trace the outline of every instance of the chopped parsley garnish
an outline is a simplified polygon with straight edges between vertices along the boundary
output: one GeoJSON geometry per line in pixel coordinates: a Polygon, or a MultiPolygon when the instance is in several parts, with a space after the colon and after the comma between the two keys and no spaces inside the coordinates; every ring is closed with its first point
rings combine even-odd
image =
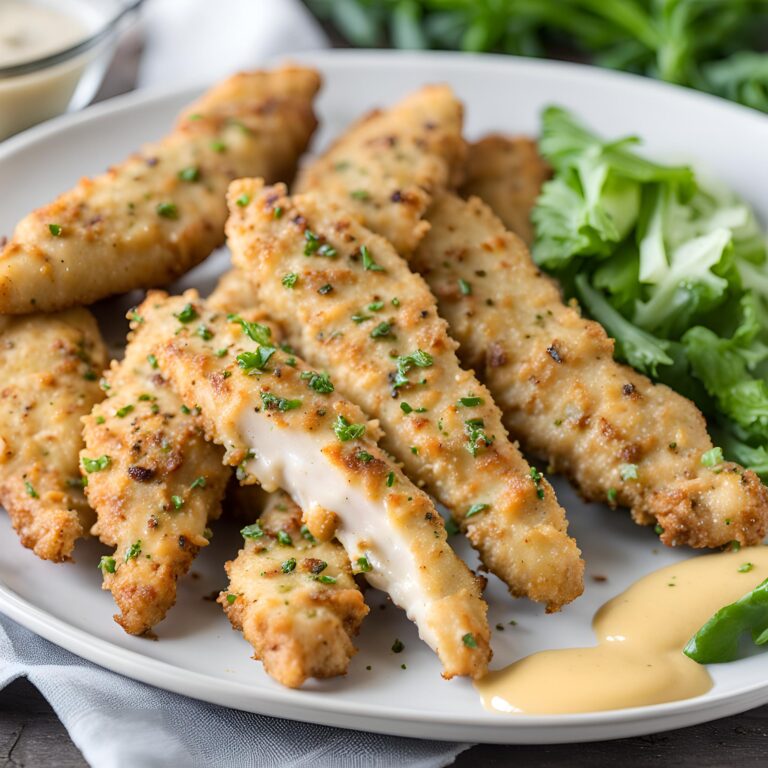
{"type": "Polygon", "coordinates": [[[278,220],[282,217],[283,213],[283,208],[280,206],[276,206],[273,211],[273,218],[277,220],[278,220]]]}
{"type": "Polygon", "coordinates": [[[354,323],[359,324],[373,318],[369,315],[365,315],[361,313],[355,313],[351,318],[354,323]]]}
{"type": "Polygon", "coordinates": [[[740,550],[741,548],[741,544],[738,540],[734,540],[732,541],[731,541],[729,546],[731,551],[735,552],[740,550]]]}
{"type": "Polygon", "coordinates": [[[391,300],[391,304],[395,307],[399,307],[400,305],[400,300],[396,297],[395,297],[391,300]]]}
{"type": "Polygon", "coordinates": [[[390,471],[387,476],[386,481],[386,486],[391,488],[394,484],[395,480],[395,473],[392,471],[390,471]]]}
{"type": "Polygon", "coordinates": [[[293,542],[291,536],[285,531],[281,529],[278,532],[276,536],[278,543],[284,546],[292,546],[293,542]]]}
{"type": "Polygon", "coordinates": [[[158,215],[166,219],[175,220],[179,218],[179,214],[177,206],[171,202],[160,202],[156,207],[156,211],[158,215]]]}
{"type": "Polygon", "coordinates": [[[472,633],[467,633],[462,636],[462,641],[466,647],[473,648],[477,648],[477,642],[472,633]]]}
{"type": "Polygon", "coordinates": [[[543,475],[536,467],[531,467],[530,472],[530,476],[536,488],[537,497],[540,499],[543,499],[545,495],[544,488],[542,487],[543,475]]]}
{"type": "Polygon", "coordinates": [[[261,392],[261,398],[265,408],[269,410],[277,410],[281,412],[285,412],[291,410],[296,409],[301,407],[302,403],[302,399],[292,399],[292,400],[277,396],[269,392],[261,392]]]}
{"type": "Polygon", "coordinates": [[[367,246],[361,244],[360,251],[362,260],[363,268],[370,271],[384,271],[384,267],[376,264],[367,246]]]}
{"type": "Polygon", "coordinates": [[[316,580],[322,583],[327,584],[334,584],[337,582],[337,578],[329,575],[322,574],[322,575],[316,577],[316,580]]]}
{"type": "Polygon", "coordinates": [[[206,480],[205,476],[198,476],[193,482],[190,486],[190,490],[193,490],[197,488],[206,488],[206,480]]]}
{"type": "Polygon", "coordinates": [[[314,537],[306,524],[302,524],[300,531],[302,538],[303,538],[311,543],[317,543],[317,539],[314,537]]]}
{"type": "Polygon", "coordinates": [[[28,496],[35,499],[39,498],[39,496],[33,485],[29,481],[25,481],[24,486],[25,484],[25,489],[28,496]]]}
{"type": "Polygon", "coordinates": [[[340,441],[345,442],[359,438],[363,436],[366,430],[365,424],[352,424],[343,415],[338,415],[336,420],[333,426],[333,430],[340,441]]]}
{"type": "Polygon", "coordinates": [[[409,403],[405,402],[401,402],[400,405],[401,410],[406,414],[409,414],[413,412],[418,413],[423,413],[428,411],[425,407],[413,408],[409,403]]]}
{"type": "Polygon", "coordinates": [[[107,455],[103,455],[94,459],[86,457],[83,457],[82,462],[85,470],[88,474],[98,471],[106,470],[111,464],[111,458],[107,455]]]}
{"type": "Polygon", "coordinates": [[[493,440],[487,436],[484,427],[484,420],[480,418],[465,420],[465,433],[468,437],[468,441],[466,447],[469,452],[473,457],[477,457],[478,447],[488,447],[492,444],[493,440]]]}
{"type": "Polygon", "coordinates": [[[367,191],[362,189],[352,190],[349,194],[351,198],[361,201],[366,201],[370,199],[370,195],[367,191]]]}
{"type": "Polygon", "coordinates": [[[191,303],[187,303],[179,313],[174,313],[174,317],[184,324],[189,323],[198,318],[198,312],[191,303]]]}
{"type": "Polygon", "coordinates": [[[276,348],[269,346],[261,346],[254,352],[244,352],[237,355],[236,359],[240,368],[250,375],[255,371],[264,372],[269,360],[276,352],[276,348]]]}
{"type": "Polygon", "coordinates": [[[607,490],[607,499],[610,504],[615,504],[617,497],[617,489],[612,487],[607,490]]]}
{"type": "Polygon", "coordinates": [[[127,562],[132,559],[137,559],[141,551],[142,543],[141,539],[139,539],[133,543],[126,552],[124,557],[124,561],[127,562]]]}
{"type": "Polygon", "coordinates": [[[745,562],[738,567],[737,571],[740,573],[745,573],[749,572],[754,569],[754,564],[750,562],[745,562]]]}
{"type": "Polygon", "coordinates": [[[62,232],[62,227],[57,224],[49,224],[49,231],[52,236],[57,237],[61,236],[62,232]]]}
{"type": "Polygon", "coordinates": [[[723,450],[719,447],[713,447],[713,448],[703,453],[700,460],[702,465],[706,467],[714,467],[720,464],[724,461],[723,450]]]}
{"type": "Polygon", "coordinates": [[[289,573],[294,571],[297,563],[295,558],[290,558],[281,564],[281,569],[283,573],[289,573]]]}
{"type": "Polygon", "coordinates": [[[110,556],[102,556],[98,564],[98,568],[103,572],[114,574],[116,570],[116,562],[114,557],[110,556]]]}
{"type": "Polygon", "coordinates": [[[227,353],[227,348],[222,348],[215,351],[215,356],[219,358],[220,358],[224,357],[227,353]]]}
{"type": "Polygon", "coordinates": [[[356,454],[356,458],[360,461],[364,463],[368,463],[374,459],[374,456],[369,453],[365,451],[360,451],[356,454]]]}
{"type": "Polygon", "coordinates": [[[473,407],[478,406],[483,404],[484,402],[483,398],[479,397],[469,396],[471,397],[463,397],[459,399],[458,404],[459,405],[467,407],[473,407]]]}
{"type": "Polygon", "coordinates": [[[184,404],[182,404],[180,408],[181,412],[186,415],[190,415],[192,411],[189,407],[184,404]]]}
{"type": "Polygon", "coordinates": [[[264,532],[259,523],[256,522],[241,529],[240,534],[246,539],[258,539],[263,537],[264,532]]]}
{"type": "Polygon", "coordinates": [[[472,291],[472,287],[470,283],[460,277],[458,281],[459,288],[462,294],[462,295],[466,296],[471,295],[472,291]]]}
{"type": "Polygon", "coordinates": [[[425,368],[432,366],[434,361],[432,356],[428,353],[418,349],[411,354],[398,356],[396,360],[397,369],[394,377],[393,388],[397,389],[410,383],[407,375],[410,370],[415,367],[425,368]]]}
{"type": "Polygon", "coordinates": [[[158,367],[158,361],[155,355],[153,354],[149,354],[146,359],[152,369],[157,369],[158,367]]]}
{"type": "Polygon", "coordinates": [[[251,198],[248,194],[243,194],[236,199],[236,203],[239,207],[243,207],[247,206],[250,202],[251,198]]]}
{"type": "Polygon", "coordinates": [[[418,455],[419,453],[419,448],[416,446],[411,446],[410,449],[411,453],[415,455],[418,455]]]}
{"type": "Polygon", "coordinates": [[[177,510],[181,509],[184,505],[184,500],[181,496],[177,495],[171,495],[171,502],[174,508],[177,510]]]}
{"type": "Polygon", "coordinates": [[[204,341],[210,341],[214,336],[214,334],[206,325],[200,324],[196,330],[196,334],[204,341]]]}
{"type": "Polygon", "coordinates": [[[490,505],[486,503],[476,503],[471,506],[465,515],[465,519],[470,518],[490,508],[490,505]]]}
{"type": "Polygon", "coordinates": [[[621,479],[625,481],[638,479],[638,466],[635,464],[621,464],[619,467],[619,472],[621,479]]]}
{"type": "Polygon", "coordinates": [[[384,306],[384,302],[380,301],[376,301],[371,303],[367,306],[368,311],[377,312],[382,310],[384,306]]]}
{"type": "Polygon", "coordinates": [[[664,532],[664,528],[658,523],[654,525],[654,533],[659,536],[663,534],[664,532]]]}
{"type": "Polygon", "coordinates": [[[119,418],[123,418],[129,414],[134,410],[134,405],[128,404],[120,408],[115,411],[115,415],[119,418]]]}
{"type": "Polygon", "coordinates": [[[452,536],[458,534],[460,531],[460,527],[456,520],[452,516],[445,521],[445,529],[448,536],[452,536]]]}
{"type": "Polygon", "coordinates": [[[266,345],[270,343],[271,335],[271,330],[268,326],[255,322],[249,322],[245,320],[240,316],[236,314],[229,314],[226,319],[230,322],[234,322],[240,324],[244,332],[250,339],[258,344],[266,345]]]}
{"type": "Polygon", "coordinates": [[[375,339],[382,338],[394,338],[394,334],[392,332],[392,327],[390,323],[385,321],[378,324],[370,333],[370,337],[375,339]]]}
{"type": "Polygon", "coordinates": [[[366,556],[362,556],[357,558],[357,572],[368,572],[372,571],[372,566],[370,562],[366,556]]]}
{"type": "Polygon", "coordinates": [[[213,140],[210,145],[212,150],[218,153],[223,153],[227,150],[227,145],[223,141],[219,140],[213,140]]]}
{"type": "Polygon", "coordinates": [[[333,291],[333,286],[330,284],[325,284],[319,288],[318,287],[317,293],[321,295],[327,295],[333,291]]]}
{"type": "Polygon", "coordinates": [[[332,259],[338,255],[336,250],[330,243],[322,242],[322,238],[311,231],[308,228],[304,233],[305,239],[304,256],[310,256],[314,255],[332,259]]]}
{"type": "Polygon", "coordinates": [[[313,371],[305,371],[300,374],[301,380],[307,381],[308,386],[315,391],[322,394],[327,394],[334,391],[334,386],[329,375],[326,373],[320,373],[313,371]]]}
{"type": "Polygon", "coordinates": [[[183,181],[190,182],[197,182],[200,178],[200,169],[195,166],[190,166],[183,169],[178,172],[178,178],[183,181]]]}
{"type": "Polygon", "coordinates": [[[398,654],[403,651],[405,647],[403,643],[398,639],[396,639],[391,647],[392,652],[398,654]]]}
{"type": "Polygon", "coordinates": [[[297,273],[288,273],[283,276],[281,281],[283,286],[288,289],[292,289],[296,284],[299,277],[297,273]]]}
{"type": "Polygon", "coordinates": [[[226,600],[229,605],[232,605],[237,600],[237,596],[234,594],[232,594],[231,593],[226,595],[226,600]]]}

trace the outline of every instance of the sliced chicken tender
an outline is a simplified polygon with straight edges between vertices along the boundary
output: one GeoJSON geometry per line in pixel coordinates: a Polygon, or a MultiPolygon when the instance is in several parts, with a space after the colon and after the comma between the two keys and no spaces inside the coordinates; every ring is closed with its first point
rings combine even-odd
{"type": "Polygon", "coordinates": [[[530,452],[544,458],[573,481],[585,498],[629,507],[638,524],[660,524],[664,544],[716,548],[732,541],[751,546],[764,540],[768,519],[768,492],[754,473],[730,462],[718,462],[703,416],[688,399],[613,360],[613,342],[598,323],[583,319],[575,307],[564,305],[555,283],[536,268],[523,242],[507,231],[485,204],[475,197],[466,202],[450,194],[439,197],[428,213],[432,228],[412,260],[438,298],[440,310],[460,344],[460,355],[465,363],[479,372],[502,409],[509,432],[530,452]],[[461,291],[462,280],[472,289],[461,291]]]}
{"type": "Polygon", "coordinates": [[[457,343],[449,337],[446,322],[438,315],[437,303],[423,279],[411,271],[388,242],[362,227],[342,210],[314,194],[288,198],[282,185],[265,189],[258,180],[238,180],[229,188],[230,216],[226,230],[235,263],[252,278],[260,305],[272,314],[308,362],[331,374],[335,386],[379,420],[386,436],[381,444],[402,462],[407,472],[453,512],[486,566],[509,586],[511,593],[543,602],[553,612],[583,592],[583,565],[576,543],[568,536],[565,515],[546,479],[528,464],[507,436],[500,413],[487,389],[457,361],[457,343]],[[251,201],[246,207],[235,202],[245,197],[251,201]]]}
{"type": "MultiPolygon", "coordinates": [[[[102,557],[103,588],[111,591],[121,613],[114,618],[129,634],[143,634],[161,621],[176,601],[177,580],[185,574],[200,549],[208,544],[208,522],[220,515],[221,501],[231,470],[222,465],[222,449],[206,441],[198,422],[193,400],[187,407],[178,397],[161,374],[152,351],[150,334],[141,318],[131,323],[134,331],[122,362],[114,361],[105,378],[109,396],[83,419],[85,446],[80,457],[88,482],[85,493],[99,516],[93,530],[103,543],[116,548],[113,556],[102,557]]],[[[210,331],[182,314],[176,325],[190,321],[192,330],[207,336],[210,331]]]]}
{"type": "MultiPolygon", "coordinates": [[[[314,538],[302,521],[302,511],[285,492],[268,494],[264,509],[258,521],[242,530],[245,542],[236,559],[225,564],[230,584],[218,599],[235,629],[240,630],[255,650],[254,658],[261,660],[267,673],[285,686],[298,689],[309,677],[326,678],[346,674],[351,658],[357,651],[352,641],[369,610],[357,585],[345,550],[335,541],[321,542],[314,538]]],[[[362,558],[357,570],[364,570],[369,563],[362,558]]]]}
{"type": "Polygon", "coordinates": [[[97,382],[107,362],[107,353],[94,318],[87,310],[79,308],[48,315],[35,315],[22,318],[0,317],[0,369],[3,381],[0,393],[0,502],[6,509],[23,545],[33,550],[38,557],[56,562],[70,559],[77,539],[86,535],[95,517],[83,496],[78,454],[82,445],[80,419],[104,396],[97,382]]]}
{"type": "Polygon", "coordinates": [[[140,310],[156,341],[156,353],[162,370],[182,397],[199,405],[208,436],[226,449],[225,462],[238,467],[240,482],[259,482],[267,492],[283,487],[304,511],[305,521],[315,538],[328,542],[335,534],[353,563],[365,556],[372,569],[364,574],[372,585],[387,592],[416,624],[422,638],[434,649],[443,664],[445,678],[457,675],[482,676],[490,656],[487,606],[481,596],[481,583],[449,547],[441,517],[428,497],[408,480],[392,459],[377,446],[378,428],[354,405],[326,387],[321,376],[297,357],[270,346],[261,326],[209,311],[193,290],[180,297],[166,298],[163,294],[151,293],[140,310]],[[207,342],[186,325],[180,329],[176,316],[188,302],[217,337],[207,342]],[[220,358],[215,351],[225,345],[229,353],[220,358]]]}
{"type": "Polygon", "coordinates": [[[160,142],[145,146],[140,152],[97,178],[85,179],[54,202],[31,213],[17,225],[14,235],[0,254],[0,313],[14,314],[52,310],[91,302],[115,293],[168,283],[202,260],[223,242],[226,215],[225,194],[228,182],[240,176],[255,175],[274,180],[290,180],[316,125],[311,102],[319,86],[319,76],[312,70],[288,67],[282,69],[238,74],[215,87],[184,112],[173,132],[160,142]]]}
{"type": "Polygon", "coordinates": [[[326,153],[301,172],[297,184],[297,191],[322,190],[325,199],[336,201],[374,230],[388,238],[399,253],[408,256],[429,228],[423,216],[434,193],[457,185],[466,147],[461,135],[463,112],[461,104],[447,85],[431,85],[423,88],[386,110],[374,111],[349,128],[326,153]]]}
{"type": "Polygon", "coordinates": [[[530,247],[534,239],[534,231],[530,215],[544,183],[551,176],[551,169],[539,154],[536,140],[523,136],[490,135],[468,146],[466,165],[466,177],[460,191],[463,197],[478,196],[490,206],[508,229],[516,234],[530,247]]]}

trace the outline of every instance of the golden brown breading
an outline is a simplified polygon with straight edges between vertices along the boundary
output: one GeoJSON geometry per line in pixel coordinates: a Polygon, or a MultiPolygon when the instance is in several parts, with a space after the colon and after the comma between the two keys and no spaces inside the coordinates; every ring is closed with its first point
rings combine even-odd
{"type": "Polygon", "coordinates": [[[746,545],[762,542],[768,522],[768,492],[754,473],[728,461],[713,468],[702,465],[702,455],[713,447],[702,415],[688,399],[613,360],[613,342],[598,323],[583,319],[574,307],[564,305],[555,283],[536,268],[523,242],[507,231],[486,205],[476,197],[466,202],[450,194],[438,197],[427,215],[433,226],[411,262],[424,275],[438,299],[441,312],[459,342],[461,359],[480,373],[504,412],[505,424],[526,450],[545,459],[573,480],[585,498],[629,506],[636,521],[643,524],[660,523],[664,544],[715,548],[734,540],[746,545]],[[468,296],[459,289],[458,280],[467,280],[473,288],[468,296]]]}
{"type": "Polygon", "coordinates": [[[410,255],[429,226],[422,219],[433,193],[458,184],[465,148],[461,134],[463,109],[450,88],[444,85],[431,85],[423,88],[387,110],[373,112],[348,129],[325,154],[299,173],[296,191],[322,190],[325,199],[337,202],[372,229],[387,237],[402,255],[410,255]]]}
{"type": "Polygon", "coordinates": [[[303,360],[270,346],[263,329],[208,310],[193,290],[179,298],[152,292],[140,309],[156,342],[156,353],[162,370],[182,397],[201,405],[201,417],[210,438],[226,448],[225,462],[238,468],[238,477],[245,483],[257,481],[268,491],[284,488],[304,510],[306,524],[317,539],[328,542],[335,534],[353,563],[365,556],[372,567],[365,575],[370,584],[387,592],[417,625],[421,636],[440,656],[446,677],[458,675],[482,676],[490,656],[487,606],[480,595],[481,580],[474,576],[448,545],[443,522],[429,498],[409,481],[392,459],[377,446],[378,430],[357,407],[323,385],[303,360]],[[190,302],[204,324],[216,334],[215,341],[206,341],[174,318],[190,302]],[[215,353],[220,347],[229,350],[223,357],[215,353]]]}
{"type": "Polygon", "coordinates": [[[327,678],[345,674],[356,649],[352,641],[369,610],[355,582],[348,558],[338,542],[318,542],[302,523],[302,511],[286,493],[280,491],[268,495],[259,521],[243,529],[245,545],[236,558],[225,565],[231,583],[218,599],[235,629],[240,630],[255,650],[254,658],[261,660],[267,673],[285,686],[298,688],[310,677],[327,678]]]}
{"type": "Polygon", "coordinates": [[[265,188],[260,180],[241,179],[230,185],[227,235],[235,263],[252,278],[260,305],[281,323],[289,339],[309,362],[330,373],[337,388],[379,419],[385,435],[382,445],[404,464],[407,472],[453,512],[489,570],[501,578],[515,595],[532,597],[554,611],[581,594],[583,566],[576,543],[568,537],[565,515],[548,483],[524,460],[502,426],[502,416],[487,389],[468,371],[462,370],[444,320],[438,316],[436,301],[422,278],[412,272],[387,241],[365,229],[340,209],[314,194],[287,198],[283,184],[265,188]],[[403,360],[410,360],[411,371],[403,371],[403,360]],[[286,275],[296,276],[287,288],[284,284],[286,275]],[[422,355],[420,362],[406,356],[422,355]],[[307,259],[308,244],[314,255],[307,259]],[[249,198],[248,206],[236,203],[249,198]]]}
{"type": "MultiPolygon", "coordinates": [[[[81,455],[88,482],[85,495],[99,516],[93,530],[103,543],[116,548],[113,557],[102,558],[103,588],[111,591],[121,613],[114,618],[130,634],[142,634],[161,621],[175,602],[177,580],[186,573],[200,548],[208,545],[207,523],[220,515],[220,504],[231,470],[222,465],[222,449],[206,441],[194,413],[194,401],[186,407],[164,379],[151,352],[150,333],[141,321],[133,320],[134,331],[122,362],[113,361],[110,371],[105,376],[109,396],[83,419],[85,446],[81,455]]],[[[193,321],[192,329],[203,328],[193,321]]]]}
{"type": "Polygon", "coordinates": [[[82,445],[80,419],[104,396],[97,382],[107,361],[107,353],[94,318],[87,310],[80,308],[49,315],[35,315],[22,318],[0,317],[0,369],[3,381],[0,390],[0,501],[7,510],[23,545],[34,550],[37,557],[57,561],[70,559],[77,539],[87,534],[94,517],[83,495],[79,466],[79,452],[82,445]]]}
{"type": "Polygon", "coordinates": [[[534,231],[530,216],[532,209],[544,183],[551,176],[551,169],[539,154],[536,140],[523,136],[490,135],[468,146],[466,165],[466,177],[460,191],[463,197],[478,196],[491,207],[508,229],[516,234],[529,246],[534,240],[534,231]]]}
{"type": "Polygon", "coordinates": [[[184,111],[174,131],[159,143],[145,146],[142,151],[95,179],[85,179],[54,202],[31,213],[17,225],[13,236],[0,255],[0,313],[18,314],[38,310],[49,311],[96,300],[115,293],[165,284],[187,271],[222,243],[226,209],[224,197],[229,180],[244,175],[256,175],[275,180],[289,180],[316,124],[311,105],[320,77],[312,70],[288,67],[279,70],[238,74],[221,83],[184,111]]]}

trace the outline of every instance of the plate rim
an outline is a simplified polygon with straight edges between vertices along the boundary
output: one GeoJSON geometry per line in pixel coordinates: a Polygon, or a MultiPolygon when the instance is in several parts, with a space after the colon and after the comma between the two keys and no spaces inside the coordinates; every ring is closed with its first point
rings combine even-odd
{"type": "MultiPolygon", "coordinates": [[[[40,609],[0,581],[0,612],[49,641],[104,668],[165,690],[222,706],[313,723],[396,735],[452,741],[465,740],[504,743],[560,743],[618,738],[673,729],[705,720],[697,716],[709,710],[718,710],[710,719],[731,715],[768,702],[768,679],[742,688],[738,693],[724,692],[655,705],[581,714],[498,716],[498,723],[482,713],[461,715],[454,713],[429,714],[422,711],[348,702],[338,697],[324,697],[319,706],[310,691],[280,689],[255,691],[249,684],[212,678],[119,646],[96,636],[40,609]]],[[[660,89],[681,98],[731,112],[768,131],[768,116],[709,94],[639,76],[581,64],[498,55],[445,52],[410,52],[363,50],[318,50],[274,57],[267,64],[287,61],[330,69],[347,66],[382,68],[396,60],[399,66],[437,62],[448,68],[504,69],[542,73],[550,77],[570,76],[600,81],[627,82],[652,92],[660,89]]],[[[168,101],[192,98],[205,88],[205,83],[155,87],[126,93],[76,113],[62,115],[0,143],[0,161],[63,131],[138,108],[168,101]]]]}

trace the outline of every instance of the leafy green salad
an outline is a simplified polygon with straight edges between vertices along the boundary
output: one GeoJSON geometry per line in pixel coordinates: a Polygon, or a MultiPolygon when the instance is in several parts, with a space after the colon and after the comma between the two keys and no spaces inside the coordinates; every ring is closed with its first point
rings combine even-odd
{"type": "Polygon", "coordinates": [[[537,264],[559,279],[567,296],[577,298],[586,312],[601,323],[616,341],[616,356],[642,372],[691,398],[707,416],[714,441],[727,457],[753,469],[768,482],[768,257],[766,239],[751,208],[731,191],[701,180],[690,167],[657,164],[641,157],[636,150],[639,140],[633,136],[610,141],[598,137],[562,108],[551,107],[544,111],[540,150],[555,172],[553,178],[545,184],[532,215],[538,234],[532,251],[537,264]]]}

